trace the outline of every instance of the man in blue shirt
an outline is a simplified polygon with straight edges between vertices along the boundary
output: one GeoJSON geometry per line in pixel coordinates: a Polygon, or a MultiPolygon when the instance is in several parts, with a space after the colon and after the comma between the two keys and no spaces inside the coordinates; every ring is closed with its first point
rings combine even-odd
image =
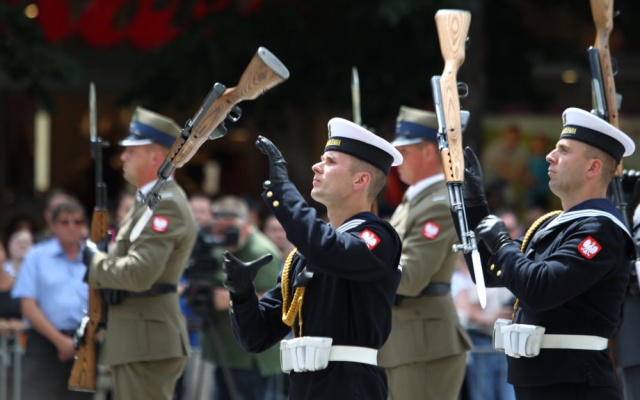
{"type": "Polygon", "coordinates": [[[51,226],[53,237],[32,247],[26,255],[12,292],[12,297],[20,299],[22,314],[27,320],[30,327],[27,331],[27,345],[24,360],[22,380],[22,391],[24,399],[91,399],[92,393],[73,392],[66,389],[75,353],[72,336],[84,315],[88,305],[88,286],[83,280],[86,268],[82,261],[81,244],[86,223],[84,209],[76,199],[70,199],[59,204],[53,209],[51,226]]]}

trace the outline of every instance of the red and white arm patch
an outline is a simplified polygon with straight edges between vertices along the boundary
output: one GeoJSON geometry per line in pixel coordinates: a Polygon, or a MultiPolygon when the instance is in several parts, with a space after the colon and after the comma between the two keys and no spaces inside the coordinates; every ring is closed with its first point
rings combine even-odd
{"type": "Polygon", "coordinates": [[[437,238],[441,229],[440,225],[432,221],[427,221],[424,226],[422,230],[422,235],[428,240],[433,240],[437,238]]]}
{"type": "Polygon", "coordinates": [[[589,236],[583,240],[578,246],[578,252],[584,257],[588,259],[592,259],[594,257],[602,250],[602,247],[593,237],[589,236]]]}
{"type": "Polygon", "coordinates": [[[373,232],[367,229],[363,230],[359,235],[365,242],[366,243],[369,250],[373,250],[381,241],[381,239],[373,232]]]}
{"type": "Polygon", "coordinates": [[[167,217],[161,216],[154,216],[152,220],[152,230],[155,232],[159,233],[163,233],[167,231],[168,229],[169,224],[169,220],[167,217]]]}

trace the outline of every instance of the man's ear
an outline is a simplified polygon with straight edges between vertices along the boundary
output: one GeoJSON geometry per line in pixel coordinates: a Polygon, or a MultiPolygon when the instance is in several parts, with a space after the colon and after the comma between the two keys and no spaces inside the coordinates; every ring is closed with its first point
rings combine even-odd
{"type": "Polygon", "coordinates": [[[598,174],[602,171],[603,164],[601,160],[596,158],[589,160],[589,163],[587,173],[588,177],[592,177],[598,174]]]}
{"type": "Polygon", "coordinates": [[[353,184],[354,189],[356,190],[360,190],[364,189],[368,186],[371,181],[371,174],[367,172],[360,172],[354,177],[356,178],[353,184]]]}

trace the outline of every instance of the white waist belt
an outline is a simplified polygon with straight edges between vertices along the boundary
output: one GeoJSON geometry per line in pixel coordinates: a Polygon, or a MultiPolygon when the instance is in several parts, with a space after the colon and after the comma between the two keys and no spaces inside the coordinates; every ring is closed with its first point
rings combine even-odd
{"type": "Polygon", "coordinates": [[[376,349],[354,346],[332,345],[328,361],[357,362],[377,366],[377,356],[378,350],[376,349]]]}
{"type": "Polygon", "coordinates": [[[340,345],[332,346],[332,338],[324,337],[301,337],[293,339],[287,340],[282,340],[280,344],[280,357],[282,371],[289,374],[292,370],[296,372],[308,372],[321,370],[327,367],[329,361],[354,362],[377,365],[377,350],[369,348],[352,346],[344,346],[340,345]]]}
{"type": "Polygon", "coordinates": [[[522,324],[514,324],[508,319],[499,319],[494,323],[493,345],[494,349],[498,351],[504,352],[508,355],[515,358],[526,357],[533,357],[537,356],[542,348],[551,349],[599,350],[603,350],[607,348],[608,344],[608,339],[603,337],[588,335],[545,334],[545,328],[541,326],[522,324]]]}
{"type": "Polygon", "coordinates": [[[544,334],[540,348],[572,349],[587,350],[605,350],[608,346],[608,339],[603,337],[586,335],[571,335],[549,334],[544,334]]]}

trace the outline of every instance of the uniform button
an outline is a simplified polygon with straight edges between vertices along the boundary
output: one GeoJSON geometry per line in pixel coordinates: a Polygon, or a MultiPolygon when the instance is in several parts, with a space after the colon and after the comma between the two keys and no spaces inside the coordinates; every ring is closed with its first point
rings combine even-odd
{"type": "Polygon", "coordinates": [[[502,273],[501,270],[498,270],[496,274],[498,277],[501,276],[502,273]]]}
{"type": "Polygon", "coordinates": [[[267,197],[270,198],[273,196],[273,192],[272,191],[268,191],[266,194],[267,197]]]}
{"type": "Polygon", "coordinates": [[[104,265],[103,263],[102,269],[105,271],[109,270],[108,269],[108,265],[105,263],[104,265]]]}
{"type": "Polygon", "coordinates": [[[495,268],[495,264],[491,264],[490,269],[492,272],[495,268]]]}
{"type": "Polygon", "coordinates": [[[278,207],[279,205],[279,201],[275,200],[277,201],[275,201],[271,204],[273,204],[273,207],[278,207]]]}

